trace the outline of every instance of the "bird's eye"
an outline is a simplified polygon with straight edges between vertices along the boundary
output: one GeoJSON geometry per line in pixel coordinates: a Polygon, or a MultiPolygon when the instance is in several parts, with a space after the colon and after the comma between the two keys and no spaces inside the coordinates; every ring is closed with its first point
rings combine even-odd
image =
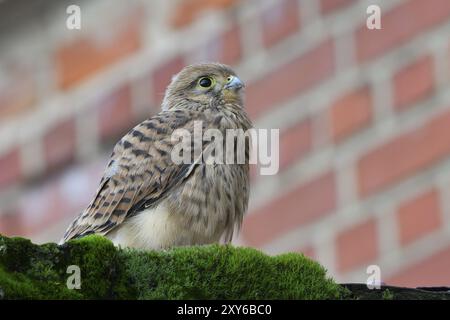
{"type": "Polygon", "coordinates": [[[204,88],[208,88],[212,86],[213,82],[211,78],[207,77],[203,77],[201,78],[200,78],[199,82],[198,82],[200,86],[204,88]]]}
{"type": "Polygon", "coordinates": [[[227,83],[231,82],[233,80],[233,76],[228,76],[227,79],[227,83]]]}

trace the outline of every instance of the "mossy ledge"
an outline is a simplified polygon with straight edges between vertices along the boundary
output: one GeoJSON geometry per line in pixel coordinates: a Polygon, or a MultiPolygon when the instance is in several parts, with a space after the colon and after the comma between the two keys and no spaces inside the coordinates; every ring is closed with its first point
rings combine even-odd
{"type": "Polygon", "coordinates": [[[327,277],[325,269],[317,263],[300,254],[290,253],[272,257],[264,254],[255,249],[234,247],[230,245],[216,245],[175,248],[167,251],[142,251],[116,248],[108,239],[97,236],[90,236],[82,239],[71,241],[61,246],[53,243],[37,245],[24,238],[8,238],[0,235],[0,299],[340,299],[348,296],[348,291],[327,277]],[[66,272],[71,264],[80,267],[81,289],[68,289],[67,280],[72,274],[66,272]]]}
{"type": "Polygon", "coordinates": [[[380,290],[369,290],[365,284],[338,284],[328,277],[324,268],[317,263],[300,254],[290,253],[273,257],[266,255],[255,249],[234,247],[229,245],[217,245],[175,248],[167,251],[142,251],[116,248],[108,239],[97,236],[91,236],[69,242],[61,246],[53,243],[37,245],[24,238],[8,238],[0,235],[0,299],[244,299],[379,299],[383,300],[426,299],[450,299],[450,288],[402,288],[383,285],[380,290]],[[68,266],[79,266],[81,283],[81,289],[68,289],[67,282],[72,273],[68,272],[68,266]]]}

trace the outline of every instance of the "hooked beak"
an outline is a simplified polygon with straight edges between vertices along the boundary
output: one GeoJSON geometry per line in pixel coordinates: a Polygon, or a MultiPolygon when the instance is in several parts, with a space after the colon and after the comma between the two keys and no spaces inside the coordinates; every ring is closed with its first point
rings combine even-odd
{"type": "Polygon", "coordinates": [[[244,87],[244,85],[242,81],[237,77],[235,76],[231,76],[231,80],[223,87],[226,89],[233,89],[238,90],[244,87]]]}

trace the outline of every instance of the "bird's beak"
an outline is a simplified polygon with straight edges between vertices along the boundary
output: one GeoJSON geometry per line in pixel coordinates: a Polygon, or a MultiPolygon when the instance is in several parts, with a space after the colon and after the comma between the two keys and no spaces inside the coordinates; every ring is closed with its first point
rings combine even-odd
{"type": "Polygon", "coordinates": [[[238,90],[244,87],[244,85],[242,81],[237,77],[236,76],[232,76],[231,80],[223,87],[226,89],[233,89],[238,90]]]}

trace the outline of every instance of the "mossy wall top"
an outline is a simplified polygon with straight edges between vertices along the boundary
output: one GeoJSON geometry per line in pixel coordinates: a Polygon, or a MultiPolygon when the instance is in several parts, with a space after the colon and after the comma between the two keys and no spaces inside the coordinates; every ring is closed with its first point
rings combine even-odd
{"type": "Polygon", "coordinates": [[[347,291],[327,277],[325,269],[315,262],[299,254],[290,253],[272,257],[250,248],[238,248],[228,245],[218,245],[176,248],[166,251],[140,251],[116,248],[109,240],[98,236],[91,236],[78,240],[71,241],[61,246],[54,244],[35,245],[28,240],[20,238],[9,238],[0,236],[0,298],[9,299],[337,299],[342,297],[347,291]],[[67,272],[69,266],[78,266],[80,271],[81,289],[69,289],[66,284],[71,274],[67,272]]]}

